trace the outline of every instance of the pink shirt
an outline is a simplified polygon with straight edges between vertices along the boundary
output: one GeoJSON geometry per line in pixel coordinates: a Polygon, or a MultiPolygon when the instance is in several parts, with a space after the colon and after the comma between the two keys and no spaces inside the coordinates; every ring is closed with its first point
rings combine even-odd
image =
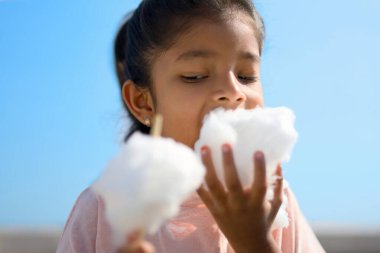
{"type": "MultiPolygon", "coordinates": [[[[157,253],[234,253],[227,240],[218,228],[208,210],[202,203],[198,196],[195,194],[182,204],[180,212],[178,216],[166,222],[155,235],[149,235],[145,238],[154,245],[157,253]]],[[[56,252],[57,253],[112,253],[116,251],[112,247],[110,237],[110,228],[105,219],[105,211],[103,201],[88,187],[78,198],[70,214],[56,252]]],[[[280,247],[283,253],[318,253],[325,252],[321,246],[300,210],[297,202],[289,187],[284,189],[288,199],[287,209],[289,217],[289,226],[284,229],[278,229],[273,232],[273,237],[280,247]]]]}

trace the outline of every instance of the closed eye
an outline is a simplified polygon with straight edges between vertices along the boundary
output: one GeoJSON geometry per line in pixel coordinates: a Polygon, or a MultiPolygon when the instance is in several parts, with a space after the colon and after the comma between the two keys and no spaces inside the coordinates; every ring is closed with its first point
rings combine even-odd
{"type": "Polygon", "coordinates": [[[208,76],[202,75],[193,75],[191,76],[181,76],[181,79],[186,82],[189,83],[196,83],[201,81],[207,78],[208,78],[208,76]]]}
{"type": "Polygon", "coordinates": [[[258,81],[260,79],[256,76],[245,76],[239,75],[238,77],[242,82],[247,84],[252,83],[254,83],[258,81]]]}

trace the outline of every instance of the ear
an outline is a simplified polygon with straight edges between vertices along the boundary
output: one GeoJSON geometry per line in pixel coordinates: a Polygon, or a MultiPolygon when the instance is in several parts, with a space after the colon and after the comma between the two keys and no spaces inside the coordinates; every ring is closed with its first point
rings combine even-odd
{"type": "Polygon", "coordinates": [[[147,118],[150,122],[154,115],[154,110],[155,112],[153,100],[151,94],[149,90],[138,87],[132,80],[127,80],[123,85],[122,92],[122,96],[125,103],[128,106],[129,110],[134,116],[137,119],[145,126],[147,118]]]}

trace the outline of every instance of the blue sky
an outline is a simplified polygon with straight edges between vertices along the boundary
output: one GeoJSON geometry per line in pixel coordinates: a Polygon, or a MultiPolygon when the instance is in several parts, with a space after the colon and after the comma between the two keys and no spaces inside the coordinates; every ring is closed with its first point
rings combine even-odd
{"type": "MultiPolygon", "coordinates": [[[[4,0],[0,2],[0,170],[0,226],[38,226],[63,225],[75,200],[82,190],[92,182],[117,150],[123,130],[124,118],[112,65],[112,43],[114,34],[123,15],[137,5],[139,1],[125,0],[107,1],[93,0],[90,5],[88,1],[4,0]]],[[[312,222],[380,226],[380,165],[380,101],[377,97],[380,92],[379,72],[380,46],[380,2],[375,0],[351,1],[336,0],[332,1],[291,0],[287,1],[261,0],[256,3],[266,23],[267,36],[262,65],[262,75],[267,106],[289,106],[297,115],[296,127],[299,132],[299,140],[295,148],[291,162],[285,165],[285,175],[295,192],[305,216],[312,222]]]]}

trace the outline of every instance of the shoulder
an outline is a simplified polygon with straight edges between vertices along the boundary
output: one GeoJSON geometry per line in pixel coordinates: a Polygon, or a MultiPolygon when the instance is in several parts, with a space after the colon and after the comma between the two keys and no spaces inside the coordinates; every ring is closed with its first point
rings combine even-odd
{"type": "Polygon", "coordinates": [[[292,223],[296,222],[296,224],[299,219],[303,219],[303,215],[301,210],[297,199],[290,185],[287,181],[284,181],[284,195],[286,196],[285,200],[286,210],[288,214],[290,222],[292,223]]]}
{"type": "Polygon", "coordinates": [[[285,203],[293,209],[296,208],[299,208],[297,200],[292,190],[288,181],[284,180],[284,193],[287,198],[287,203],[285,203]]]}
{"type": "Polygon", "coordinates": [[[78,197],[72,209],[64,229],[58,248],[57,252],[97,252],[96,249],[99,243],[104,238],[97,238],[105,231],[107,231],[108,227],[104,217],[104,206],[103,202],[89,186],[78,197]]]}
{"type": "Polygon", "coordinates": [[[75,203],[74,208],[85,211],[87,216],[92,214],[93,216],[97,215],[97,211],[100,206],[102,202],[98,195],[90,188],[92,187],[88,187],[80,194],[75,203]]]}
{"type": "Polygon", "coordinates": [[[99,206],[101,202],[95,192],[89,187],[80,194],[75,203],[72,209],[66,224],[65,230],[68,225],[73,224],[82,226],[85,225],[89,226],[97,220],[99,206]]]}
{"type": "Polygon", "coordinates": [[[288,214],[289,222],[289,226],[282,230],[282,248],[283,252],[304,252],[323,253],[325,252],[314,233],[311,227],[308,222],[305,218],[300,208],[297,200],[288,182],[284,183],[284,192],[287,198],[286,209],[288,214]]]}

